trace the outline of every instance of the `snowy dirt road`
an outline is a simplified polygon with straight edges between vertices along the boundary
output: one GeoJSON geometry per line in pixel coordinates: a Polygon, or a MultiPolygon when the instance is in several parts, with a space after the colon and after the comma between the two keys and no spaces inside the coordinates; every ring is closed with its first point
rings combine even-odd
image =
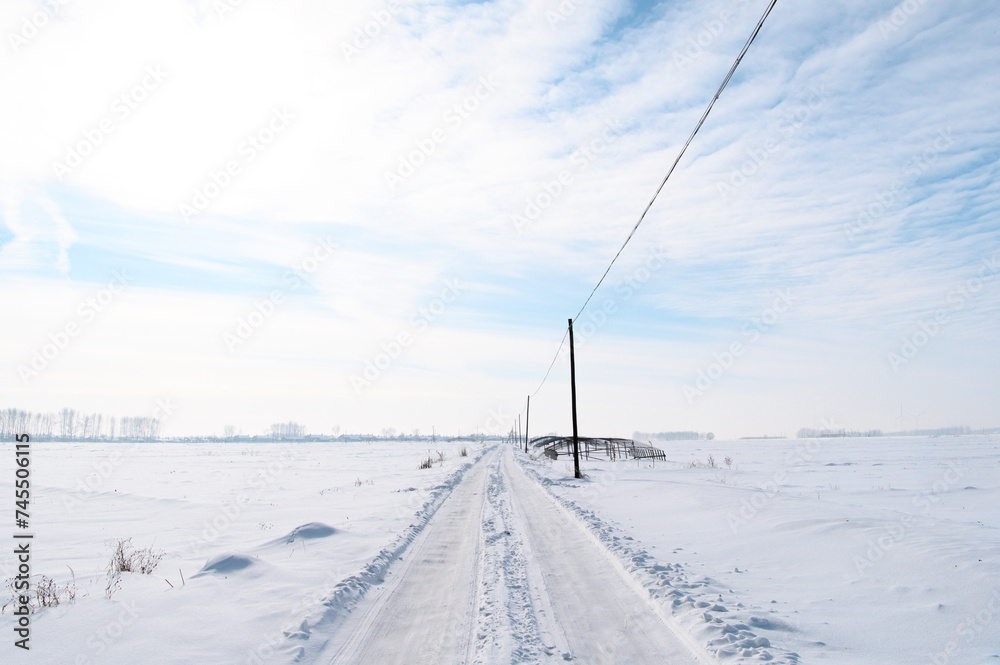
{"type": "Polygon", "coordinates": [[[302,662],[357,664],[546,663],[550,662],[687,664],[703,662],[703,654],[684,632],[676,630],[584,527],[522,471],[509,448],[500,448],[484,456],[467,474],[381,584],[345,619],[319,653],[303,655],[302,662]]]}

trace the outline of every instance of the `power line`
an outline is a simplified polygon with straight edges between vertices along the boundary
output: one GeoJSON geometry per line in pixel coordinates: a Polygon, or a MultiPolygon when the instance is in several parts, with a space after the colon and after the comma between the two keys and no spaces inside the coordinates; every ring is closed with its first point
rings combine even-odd
{"type": "Polygon", "coordinates": [[[535,392],[530,395],[532,396],[536,396],[547,379],[565,343],[568,333],[568,328],[561,341],[545,375],[535,392]]]}
{"type": "Polygon", "coordinates": [[[761,29],[766,19],[776,4],[777,0],[772,0],[720,86],[710,102],[667,173],[622,245],[578,312],[573,318],[574,321],[580,316],[606,277],[624,249],[631,239],[680,161],[692,141],[702,126],[745,55],[761,29]]]}
{"type": "MultiPolygon", "coordinates": [[[[764,23],[775,6],[778,0],[771,1],[713,97],[665,176],[625,240],[573,319],[574,323],[583,312],[621,254],[645,218],[659,194],[664,187],[696,135],[703,125],[712,109],[731,79],[739,65],[762,28],[764,23]]],[[[548,378],[568,335],[568,328],[539,386],[531,396],[536,396],[548,378]]]]}

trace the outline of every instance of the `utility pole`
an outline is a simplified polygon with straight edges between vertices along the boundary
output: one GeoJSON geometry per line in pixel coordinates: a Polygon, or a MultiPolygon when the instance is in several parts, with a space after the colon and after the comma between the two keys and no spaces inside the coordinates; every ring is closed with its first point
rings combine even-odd
{"type": "Polygon", "coordinates": [[[579,441],[577,421],[577,407],[576,392],[575,369],[575,358],[573,328],[573,321],[571,317],[568,321],[569,329],[570,355],[571,379],[572,409],[573,441],[574,465],[575,478],[580,479],[583,477],[580,470],[579,461],[579,441]]]}
{"type": "Polygon", "coordinates": [[[525,424],[525,453],[528,453],[529,428],[530,422],[530,394],[527,398],[527,406],[525,424]]]}
{"type": "Polygon", "coordinates": [[[517,423],[517,439],[518,445],[520,445],[521,439],[521,418],[519,413],[517,423]]]}

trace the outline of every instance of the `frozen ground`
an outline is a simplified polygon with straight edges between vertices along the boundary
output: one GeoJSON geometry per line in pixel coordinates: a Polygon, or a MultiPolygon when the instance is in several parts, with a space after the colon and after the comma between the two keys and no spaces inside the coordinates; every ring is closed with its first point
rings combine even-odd
{"type": "MultiPolygon", "coordinates": [[[[1000,664],[1000,440],[996,437],[664,442],[669,462],[583,462],[589,478],[573,481],[566,461],[531,460],[508,449],[469,447],[470,457],[459,457],[460,443],[437,443],[446,460],[418,471],[427,443],[327,444],[147,444],[141,445],[33,444],[35,571],[65,584],[75,571],[78,600],[36,613],[29,657],[13,649],[11,614],[0,615],[0,661],[43,663],[389,663],[700,662],[1000,664]],[[111,601],[105,593],[109,545],[119,537],[166,553],[154,575],[125,574],[111,601]]],[[[13,464],[0,461],[0,495],[12,496],[13,464]]],[[[11,576],[11,547],[2,548],[0,574],[11,576]]]]}
{"type": "Polygon", "coordinates": [[[545,479],[546,487],[567,503],[699,640],[725,659],[738,650],[730,647],[732,626],[744,625],[768,641],[771,656],[796,652],[803,663],[979,665],[1000,662],[1000,436],[657,442],[667,452],[668,462],[584,462],[588,479],[575,482],[567,460],[527,462],[527,466],[545,479]],[[718,468],[704,468],[710,454],[718,468]],[[672,571],[666,582],[657,567],[672,571]],[[688,596],[678,603],[678,589],[688,596]],[[713,603],[727,611],[711,611],[713,603]]]}
{"type": "MultiPolygon", "coordinates": [[[[30,655],[13,647],[11,613],[0,614],[0,661],[84,665],[91,663],[203,663],[287,662],[297,631],[307,616],[351,609],[352,599],[374,581],[414,534],[410,524],[420,524],[448,494],[481,447],[466,443],[384,442],[303,444],[151,444],[33,443],[33,573],[47,575],[65,585],[74,571],[79,592],[75,603],[41,611],[34,616],[30,655]],[[136,547],[152,546],[166,554],[153,575],[125,574],[113,600],[106,599],[104,570],[110,558],[110,545],[117,538],[130,538],[136,547]],[[429,449],[445,453],[445,461],[426,470],[416,468],[429,449]],[[322,604],[335,594],[340,599],[335,609],[322,604]],[[462,445],[469,446],[469,457],[458,456],[462,445]]],[[[13,454],[0,459],[0,495],[10,498],[2,513],[13,519],[13,454]]],[[[9,532],[0,557],[0,577],[12,577],[13,547],[9,532]]]]}

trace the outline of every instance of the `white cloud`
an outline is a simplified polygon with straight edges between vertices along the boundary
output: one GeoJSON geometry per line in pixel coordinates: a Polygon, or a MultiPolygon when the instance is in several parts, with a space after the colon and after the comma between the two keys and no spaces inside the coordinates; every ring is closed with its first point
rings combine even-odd
{"type": "MultiPolygon", "coordinates": [[[[244,2],[221,18],[212,1],[131,3],[74,1],[21,47],[0,54],[0,115],[4,221],[13,238],[0,248],[0,266],[73,276],[72,246],[203,276],[202,295],[235,316],[328,230],[342,246],[339,257],[314,275],[308,302],[324,325],[352,327],[354,335],[337,357],[337,372],[358,366],[450,277],[477,285],[441,328],[457,335],[437,356],[413,354],[413,376],[439,372],[456,346],[471,349],[530,303],[557,321],[575,312],[653,193],[764,6],[748,2],[661,3],[625,28],[611,29],[633,7],[626,2],[578,3],[565,21],[550,24],[551,1],[473,3],[407,2],[387,18],[387,3],[244,2]],[[392,191],[385,178],[430,140],[435,149],[392,191]],[[60,182],[52,165],[87,141],[96,145],[60,182]],[[189,225],[181,222],[179,208],[215,185],[216,193],[189,225]],[[511,219],[547,193],[551,200],[520,235],[511,219]],[[622,127],[593,158],[580,159],[612,120],[622,127]],[[544,188],[566,170],[572,177],[555,197],[544,188]],[[270,126],[276,109],[295,116],[280,132],[270,126]],[[248,154],[248,136],[270,137],[274,140],[248,154]],[[493,76],[498,85],[483,95],[480,79],[493,76]],[[240,172],[219,176],[234,161],[240,172]],[[353,40],[368,27],[369,42],[353,40]]],[[[780,401],[791,394],[776,387],[828,375],[824,343],[843,344],[843,366],[860,367],[885,392],[901,391],[883,356],[998,246],[997,97],[992,73],[1000,63],[994,12],[976,2],[928,3],[907,15],[905,2],[809,2],[778,7],[608,282],[613,286],[651,246],[667,248],[672,263],[645,286],[622,320],[642,328],[651,356],[675,357],[669,345],[684,339],[684,353],[662,376],[622,392],[651,412],[661,390],[679,396],[680,385],[776,290],[794,288],[802,300],[783,332],[792,342],[771,368],[747,363],[742,380],[780,401]],[[952,139],[944,148],[933,148],[942,131],[952,139]]],[[[990,329],[1000,310],[1000,288],[984,289],[918,360],[931,366],[975,348],[990,363],[990,329]]],[[[747,394],[736,383],[719,385],[700,422],[735,421],[760,411],[734,406],[747,394]]],[[[182,303],[200,289],[189,283],[175,300],[169,279],[147,287],[176,318],[197,320],[182,303]]],[[[513,337],[545,346],[560,333],[523,318],[513,337]]],[[[0,26],[16,31],[37,6],[27,1],[6,3],[0,26]]],[[[275,370],[299,371],[290,332],[273,348],[275,370]]],[[[457,373],[502,392],[519,381],[457,373]]],[[[213,331],[191,354],[219,354],[213,331]]],[[[956,398],[940,415],[943,422],[967,413],[956,398]]],[[[841,397],[854,389],[839,378],[822,392],[841,397]]],[[[134,351],[137,357],[162,358],[157,346],[134,351]]],[[[604,362],[642,367],[609,351],[604,362]]],[[[799,424],[808,409],[798,406],[786,418],[799,424]]],[[[608,340],[629,340],[628,330],[616,330],[608,340]]],[[[614,408],[601,421],[618,428],[614,408]]],[[[419,390],[416,377],[398,390],[419,390]]],[[[669,429],[652,421],[637,429],[669,429]]]]}
{"type": "Polygon", "coordinates": [[[57,204],[38,187],[28,187],[10,182],[0,183],[0,208],[5,229],[14,237],[0,246],[0,271],[26,271],[49,270],[64,275],[69,269],[68,250],[76,239],[74,229],[64,217],[57,204]]]}

